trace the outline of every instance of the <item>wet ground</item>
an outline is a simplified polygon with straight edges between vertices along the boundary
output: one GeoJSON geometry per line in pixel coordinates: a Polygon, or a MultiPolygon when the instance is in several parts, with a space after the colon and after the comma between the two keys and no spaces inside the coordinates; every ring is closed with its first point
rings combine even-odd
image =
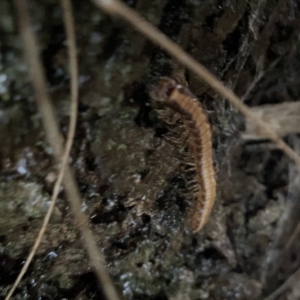
{"type": "MultiPolygon", "coordinates": [[[[153,45],[120,20],[113,20],[86,1],[74,1],[80,73],[80,97],[79,116],[71,163],[74,169],[84,202],[82,206],[88,216],[99,246],[105,256],[108,270],[124,299],[174,300],[187,299],[261,299],[280,286],[300,266],[299,239],[290,244],[289,239],[297,225],[300,214],[300,196],[299,173],[293,162],[266,141],[244,143],[240,136],[244,126],[244,117],[190,72],[182,68],[162,50],[153,45]],[[181,168],[183,146],[176,146],[167,139],[168,127],[158,117],[149,97],[149,85],[154,84],[162,76],[179,70],[184,71],[191,90],[203,104],[212,126],[214,154],[217,176],[217,200],[210,220],[201,232],[193,234],[186,229],[186,177],[181,168]]],[[[300,100],[299,2],[275,0],[263,1],[216,1],[175,0],[151,1],[135,0],[128,3],[201,62],[242,97],[248,91],[245,103],[252,106],[300,100]],[[249,87],[262,74],[261,78],[250,91],[249,87]]],[[[18,36],[14,8],[10,0],[3,0],[0,4],[0,205],[0,300],[4,298],[15,279],[36,237],[48,206],[56,174],[55,165],[46,141],[23,59],[21,42],[18,36]]],[[[32,264],[12,299],[105,299],[92,272],[66,198],[62,190],[44,239],[32,264]]],[[[61,9],[54,0],[31,1],[31,13],[40,42],[43,61],[62,132],[66,135],[69,113],[69,76],[61,9]]],[[[277,299],[300,299],[300,293],[295,286],[277,299]]],[[[299,139],[297,134],[284,138],[294,149],[299,151],[299,139]]]]}

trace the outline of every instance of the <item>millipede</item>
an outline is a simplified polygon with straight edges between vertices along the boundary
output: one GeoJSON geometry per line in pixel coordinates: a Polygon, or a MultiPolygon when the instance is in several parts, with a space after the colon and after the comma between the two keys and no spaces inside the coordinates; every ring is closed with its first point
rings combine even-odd
{"type": "Polygon", "coordinates": [[[212,135],[210,125],[207,117],[198,99],[192,94],[183,81],[179,78],[162,77],[156,87],[152,90],[150,94],[153,100],[161,102],[175,112],[180,114],[185,129],[184,134],[187,138],[188,152],[192,157],[192,164],[195,171],[195,177],[193,189],[190,191],[192,196],[187,220],[189,226],[194,233],[202,229],[206,223],[211,213],[216,197],[216,181],[213,160],[212,135]]]}

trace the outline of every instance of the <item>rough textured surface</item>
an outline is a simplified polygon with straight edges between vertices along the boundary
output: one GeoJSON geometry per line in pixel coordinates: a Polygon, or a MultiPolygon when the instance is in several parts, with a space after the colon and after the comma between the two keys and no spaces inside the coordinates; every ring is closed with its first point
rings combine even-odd
{"type": "MultiPolygon", "coordinates": [[[[183,299],[257,299],[272,292],[300,266],[298,238],[289,247],[285,247],[300,217],[299,192],[299,175],[293,164],[278,150],[271,150],[267,143],[244,143],[239,136],[245,120],[210,88],[198,81],[194,75],[186,70],[186,75],[191,91],[202,101],[212,125],[218,188],[218,194],[212,217],[202,231],[195,236],[186,230],[184,218],[185,206],[185,177],[180,168],[182,146],[176,146],[166,139],[167,128],[158,118],[149,101],[148,86],[156,82],[161,75],[167,75],[182,68],[163,51],[153,45],[121,21],[111,19],[86,1],[74,0],[80,71],[80,97],[79,118],[72,158],[72,162],[84,201],[83,208],[88,215],[99,246],[105,255],[108,269],[124,299],[178,300],[183,299]]],[[[252,106],[300,100],[299,2],[295,1],[272,0],[266,1],[216,1],[176,0],[154,1],[135,0],[127,2],[200,61],[241,96],[247,92],[245,102],[252,106]]],[[[14,9],[11,1],[3,0],[0,4],[0,141],[0,300],[4,297],[17,275],[37,234],[47,207],[56,172],[49,147],[45,141],[22,54],[21,43],[17,33],[14,9]]],[[[102,293],[92,272],[64,195],[62,191],[45,237],[29,270],[15,294],[14,299],[103,299],[102,293]]],[[[39,36],[41,51],[53,100],[56,106],[61,129],[65,134],[67,130],[69,99],[67,61],[61,11],[55,0],[37,1],[31,0],[31,11],[36,31],[39,36]]],[[[294,288],[279,299],[296,299],[300,291],[294,288]]],[[[296,150],[300,150],[298,136],[290,136],[287,140],[296,150]]]]}

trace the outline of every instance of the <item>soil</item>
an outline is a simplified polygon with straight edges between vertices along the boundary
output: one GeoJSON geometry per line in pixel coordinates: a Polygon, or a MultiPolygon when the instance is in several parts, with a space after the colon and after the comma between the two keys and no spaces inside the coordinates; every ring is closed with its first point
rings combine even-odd
{"type": "MultiPolygon", "coordinates": [[[[82,208],[88,216],[99,246],[105,257],[108,271],[124,300],[139,300],[262,299],[281,285],[300,265],[300,241],[297,237],[292,244],[287,245],[300,217],[300,175],[294,163],[267,141],[244,142],[240,136],[246,120],[230,104],[159,48],[152,44],[128,25],[117,19],[112,19],[87,1],[73,0],[79,62],[80,103],[77,128],[71,160],[83,199],[82,208]],[[184,72],[190,89],[202,103],[212,125],[214,154],[217,182],[217,200],[207,225],[198,234],[191,234],[186,225],[186,177],[181,168],[183,146],[170,142],[168,126],[159,118],[149,95],[149,87],[157,82],[161,76],[168,76],[179,71],[184,72]]],[[[296,101],[300,99],[300,1],[269,0],[265,1],[227,0],[223,1],[169,0],[156,1],[128,0],[124,1],[140,13],[197,59],[240,96],[247,95],[244,101],[250,106],[296,101]]],[[[0,300],[4,298],[17,276],[37,235],[49,203],[56,174],[52,151],[46,141],[24,60],[13,1],[1,0],[0,5],[0,256],[0,300]]],[[[105,299],[93,273],[66,198],[62,189],[45,236],[31,265],[12,299],[105,299]]],[[[69,72],[61,7],[53,0],[38,1],[32,0],[30,4],[34,28],[39,38],[41,53],[52,99],[56,108],[61,131],[66,135],[69,115],[69,72]]],[[[277,299],[300,299],[300,289],[295,285],[277,299]]],[[[297,152],[300,148],[300,141],[297,135],[290,135],[284,138],[297,152]]]]}

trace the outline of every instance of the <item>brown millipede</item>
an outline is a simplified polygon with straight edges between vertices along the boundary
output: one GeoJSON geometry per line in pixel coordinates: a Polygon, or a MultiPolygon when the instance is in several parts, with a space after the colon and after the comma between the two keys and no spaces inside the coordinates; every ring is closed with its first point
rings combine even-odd
{"type": "Polygon", "coordinates": [[[210,126],[206,115],[200,103],[184,84],[180,84],[180,80],[176,78],[162,77],[159,82],[156,88],[151,92],[151,96],[154,100],[162,102],[173,110],[181,115],[186,130],[188,135],[188,147],[189,151],[192,155],[196,175],[194,187],[192,191],[195,192],[196,186],[196,194],[192,204],[191,204],[188,222],[193,232],[201,230],[206,223],[209,217],[216,198],[216,182],[213,161],[212,136],[210,126]]]}

